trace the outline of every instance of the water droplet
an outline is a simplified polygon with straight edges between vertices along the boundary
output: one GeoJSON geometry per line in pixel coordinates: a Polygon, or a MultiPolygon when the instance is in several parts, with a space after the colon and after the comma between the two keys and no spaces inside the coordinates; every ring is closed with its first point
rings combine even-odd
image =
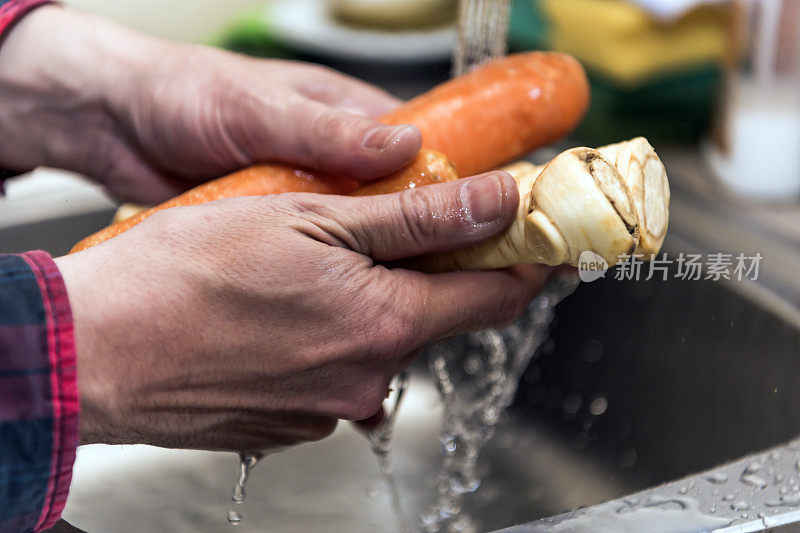
{"type": "Polygon", "coordinates": [[[464,370],[467,374],[471,375],[475,374],[481,370],[482,364],[480,358],[472,356],[466,359],[464,363],[464,370]]]}
{"type": "Polygon", "coordinates": [[[582,400],[580,396],[574,394],[566,397],[563,402],[562,408],[564,412],[568,415],[573,415],[577,413],[580,409],[582,404],[582,400]]]}
{"type": "Polygon", "coordinates": [[[769,458],[774,461],[779,460],[781,457],[781,455],[779,451],[775,450],[776,451],[772,451],[769,455],[769,458]]]}
{"type": "Polygon", "coordinates": [[[228,523],[233,526],[237,526],[241,524],[242,520],[242,515],[236,511],[230,510],[228,512],[227,519],[228,523]]]}
{"type": "Polygon", "coordinates": [[[725,473],[712,471],[704,475],[703,478],[707,481],[714,484],[719,484],[726,483],[729,478],[725,473]]]}
{"type": "Polygon", "coordinates": [[[767,482],[759,476],[754,474],[743,474],[740,478],[742,482],[755,488],[758,490],[765,488],[767,486],[767,482]]]}
{"type": "Polygon", "coordinates": [[[783,494],[787,494],[789,491],[789,489],[785,486],[780,488],[779,493],[783,495],[783,494]]]}
{"type": "Polygon", "coordinates": [[[682,487],[680,487],[678,491],[680,495],[686,495],[688,492],[688,487],[684,486],[682,487]]]}
{"type": "Polygon", "coordinates": [[[800,493],[795,493],[793,494],[789,494],[781,495],[778,501],[774,501],[766,502],[765,505],[769,507],[790,506],[800,506],[800,493]]]}
{"type": "Polygon", "coordinates": [[[376,497],[379,491],[378,487],[374,484],[372,483],[368,483],[365,487],[365,494],[368,498],[372,498],[376,497]]]}
{"type": "Polygon", "coordinates": [[[592,415],[599,416],[605,413],[607,409],[608,405],[607,399],[603,396],[598,396],[591,402],[589,410],[592,415]]]}
{"type": "Polygon", "coordinates": [[[760,471],[763,467],[764,465],[760,463],[756,462],[751,462],[746,468],[743,472],[743,474],[753,474],[760,471]]]}
{"type": "Polygon", "coordinates": [[[749,509],[750,508],[750,504],[746,501],[745,500],[741,500],[730,504],[730,508],[735,511],[744,511],[749,509]]]}
{"type": "Polygon", "coordinates": [[[730,501],[734,500],[735,496],[734,494],[728,494],[722,497],[723,502],[724,501],[730,501]]]}
{"type": "Polygon", "coordinates": [[[774,478],[774,482],[776,485],[779,484],[784,481],[784,475],[780,473],[776,473],[774,478]]]}

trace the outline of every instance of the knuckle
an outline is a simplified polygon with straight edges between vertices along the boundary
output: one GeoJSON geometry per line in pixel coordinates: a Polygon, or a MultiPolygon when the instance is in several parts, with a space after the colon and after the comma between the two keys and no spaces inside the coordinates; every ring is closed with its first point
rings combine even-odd
{"type": "Polygon", "coordinates": [[[398,200],[400,205],[398,211],[399,223],[403,229],[403,234],[417,246],[422,247],[431,242],[435,242],[440,235],[440,229],[436,221],[436,217],[432,215],[432,205],[436,204],[431,198],[429,191],[405,190],[400,193],[398,200]]]}
{"type": "Polygon", "coordinates": [[[426,308],[424,297],[419,291],[409,284],[396,281],[387,286],[385,292],[381,295],[382,303],[379,307],[378,322],[369,348],[373,356],[382,360],[391,359],[402,356],[412,351],[419,339],[421,326],[426,308]]]}

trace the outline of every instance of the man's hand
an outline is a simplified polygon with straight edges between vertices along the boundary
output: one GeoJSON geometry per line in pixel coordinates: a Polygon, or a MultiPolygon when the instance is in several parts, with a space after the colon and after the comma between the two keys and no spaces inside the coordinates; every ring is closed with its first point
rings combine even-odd
{"type": "Polygon", "coordinates": [[[26,16],[10,33],[0,49],[0,166],[22,170],[45,165],[73,170],[98,179],[118,198],[146,203],[160,203],[197,183],[258,162],[277,161],[311,167],[357,179],[374,179],[400,169],[413,158],[421,144],[420,132],[413,126],[384,126],[371,119],[399,104],[397,100],[372,86],[320,66],[284,61],[254,59],[206,47],[179,44],[148,37],[93,16],[47,5],[26,16]]]}
{"type": "Polygon", "coordinates": [[[238,450],[256,450],[321,438],[332,432],[337,419],[367,419],[379,410],[392,376],[411,361],[409,355],[431,341],[469,330],[507,324],[515,318],[544,283],[548,270],[534,266],[501,271],[428,274],[380,265],[385,262],[472,245],[505,229],[516,214],[518,199],[516,184],[506,173],[496,172],[479,177],[388,195],[358,198],[299,194],[238,198],[160,212],[120,236],[78,254],[56,259],[69,293],[74,318],[82,408],[81,433],[83,442],[146,443],[164,446],[238,450]]]}

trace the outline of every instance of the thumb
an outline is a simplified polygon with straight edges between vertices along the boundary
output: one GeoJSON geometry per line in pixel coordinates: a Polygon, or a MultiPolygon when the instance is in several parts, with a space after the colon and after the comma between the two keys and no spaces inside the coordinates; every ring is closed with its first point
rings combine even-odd
{"type": "Polygon", "coordinates": [[[383,195],[363,197],[337,197],[326,203],[326,216],[336,222],[335,236],[354,250],[379,261],[389,261],[431,253],[444,252],[477,244],[496,235],[509,226],[516,216],[519,199],[518,189],[513,178],[505,172],[496,171],[470,178],[383,195]]]}
{"type": "MultiPolygon", "coordinates": [[[[273,112],[267,114],[271,120],[253,123],[252,119],[239,121],[247,126],[241,136],[243,150],[251,160],[258,161],[278,160],[283,162],[300,165],[364,181],[375,179],[392,173],[402,168],[410,162],[419,150],[422,142],[419,130],[414,125],[385,125],[362,115],[352,113],[296,94],[287,97],[273,112]]],[[[247,117],[264,116],[264,109],[253,109],[242,114],[247,117]]]]}

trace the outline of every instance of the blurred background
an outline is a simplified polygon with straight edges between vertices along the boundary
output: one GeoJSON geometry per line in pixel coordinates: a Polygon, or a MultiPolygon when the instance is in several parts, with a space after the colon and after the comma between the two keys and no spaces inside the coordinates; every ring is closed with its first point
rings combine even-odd
{"type": "MultiPolygon", "coordinates": [[[[800,0],[512,0],[508,34],[508,50],[550,49],[571,52],[585,65],[592,83],[592,103],[586,118],[570,137],[529,156],[541,163],[568,146],[605,144],[640,135],[648,137],[667,167],[672,193],[670,228],[664,251],[673,260],[678,253],[762,255],[758,279],[599,281],[583,285],[559,307],[555,327],[523,378],[517,400],[485,453],[483,488],[469,504],[484,530],[553,514],[678,478],[781,443],[800,434],[800,136],[800,0]]],[[[253,55],[319,62],[377,84],[402,98],[410,98],[449,78],[456,34],[457,0],[66,0],[69,5],[100,13],[147,32],[173,39],[210,44],[253,55]]],[[[235,457],[126,447],[81,449],[66,518],[91,531],[216,531],[228,527],[223,518],[236,468],[235,457]]],[[[389,530],[393,521],[375,466],[362,438],[344,427],[329,439],[270,457],[252,478],[253,504],[241,529],[360,531],[389,530]]],[[[9,183],[7,199],[0,199],[0,252],[42,248],[63,254],[79,239],[107,224],[116,206],[101,191],[73,174],[43,168],[9,183]]],[[[410,510],[423,505],[434,484],[430,478],[438,463],[436,429],[438,406],[431,382],[417,378],[397,425],[396,474],[410,510]]],[[[747,498],[751,493],[721,481],[706,492],[747,498]]],[[[770,473],[800,491],[794,450],[790,471],[770,473]]],[[[727,509],[731,504],[715,500],[703,509],[727,509]]]]}

